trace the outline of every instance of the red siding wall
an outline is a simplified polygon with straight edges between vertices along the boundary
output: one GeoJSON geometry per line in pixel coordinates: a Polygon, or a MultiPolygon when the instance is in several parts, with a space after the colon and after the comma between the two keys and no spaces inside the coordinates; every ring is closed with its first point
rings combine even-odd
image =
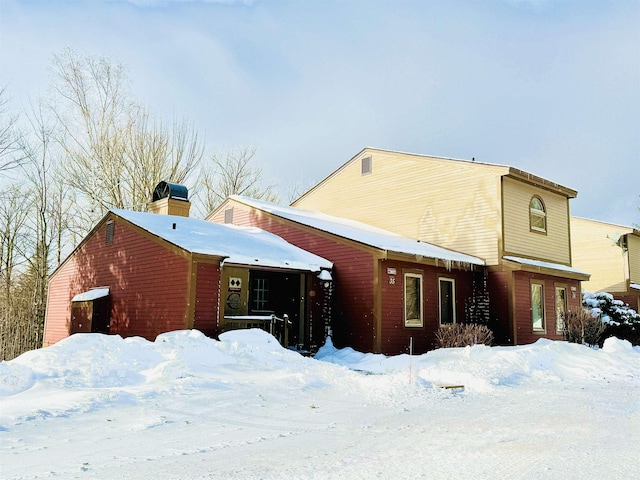
{"type": "Polygon", "coordinates": [[[637,312],[640,312],[640,294],[634,295],[626,295],[614,294],[614,299],[620,300],[629,305],[629,307],[633,309],[637,312]]]}
{"type": "Polygon", "coordinates": [[[197,267],[196,299],[194,321],[194,328],[200,330],[206,335],[212,337],[218,335],[218,321],[220,286],[220,268],[218,264],[207,264],[199,263],[197,267]]]}
{"type": "Polygon", "coordinates": [[[409,353],[410,338],[413,338],[413,351],[416,355],[435,348],[435,332],[440,328],[439,307],[439,278],[455,279],[456,322],[461,323],[466,322],[467,307],[472,297],[472,271],[445,270],[446,268],[393,261],[383,261],[381,271],[382,305],[382,352],[388,354],[409,353]],[[421,273],[423,277],[423,327],[405,327],[403,318],[404,304],[404,271],[421,273]],[[397,274],[387,274],[387,268],[394,268],[397,274]]]}
{"type": "MultiPolygon", "coordinates": [[[[334,263],[333,275],[334,279],[333,341],[338,348],[348,346],[367,353],[375,348],[374,292],[375,288],[374,267],[374,254],[366,247],[361,248],[351,247],[323,235],[310,233],[308,229],[291,225],[284,225],[267,214],[236,207],[234,211],[234,223],[238,225],[249,225],[258,227],[280,236],[292,244],[330,260],[334,263]]],[[[383,261],[380,270],[382,314],[381,352],[385,354],[408,353],[409,339],[413,336],[414,352],[421,353],[433,348],[435,331],[439,328],[438,297],[438,280],[440,276],[455,279],[456,297],[456,315],[459,322],[464,322],[466,301],[472,296],[472,272],[458,271],[448,271],[443,268],[411,263],[383,261]],[[424,309],[425,326],[420,328],[405,328],[403,318],[403,268],[422,270],[424,277],[424,309]],[[386,267],[395,267],[397,272],[395,284],[390,284],[386,267]]],[[[216,216],[213,221],[223,221],[224,217],[216,216]]]]}
{"type": "Polygon", "coordinates": [[[563,340],[562,335],[556,332],[555,298],[555,286],[563,286],[567,287],[568,301],[568,308],[573,311],[581,307],[580,282],[562,278],[526,272],[513,272],[515,293],[515,314],[518,345],[533,343],[541,338],[548,338],[554,340],[563,340]],[[531,300],[530,285],[532,280],[543,283],[545,315],[545,332],[534,332],[532,327],[531,314],[531,300]]]}
{"type": "Polygon", "coordinates": [[[345,245],[319,235],[313,235],[301,228],[284,225],[267,215],[234,208],[234,224],[255,226],[271,232],[283,238],[290,243],[329,260],[334,263],[333,276],[334,282],[333,341],[338,348],[349,346],[360,351],[368,352],[372,351],[374,338],[373,297],[374,289],[373,285],[374,277],[373,273],[374,261],[371,253],[345,245]]]}
{"type": "Polygon", "coordinates": [[[140,336],[153,340],[159,333],[185,328],[186,316],[189,260],[178,253],[170,250],[135,230],[123,221],[116,219],[114,240],[111,245],[105,245],[105,224],[95,231],[88,240],[51,278],[47,308],[44,343],[51,344],[67,336],[69,331],[71,299],[74,295],[95,287],[110,286],[111,302],[111,323],[110,332],[126,336],[140,336]]]}

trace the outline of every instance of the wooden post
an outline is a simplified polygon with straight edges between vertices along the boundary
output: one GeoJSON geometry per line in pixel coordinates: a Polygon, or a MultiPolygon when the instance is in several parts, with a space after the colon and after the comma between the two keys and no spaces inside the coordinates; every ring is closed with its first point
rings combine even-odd
{"type": "Polygon", "coordinates": [[[288,314],[285,313],[283,316],[284,330],[284,348],[288,348],[288,325],[289,319],[288,314]]]}

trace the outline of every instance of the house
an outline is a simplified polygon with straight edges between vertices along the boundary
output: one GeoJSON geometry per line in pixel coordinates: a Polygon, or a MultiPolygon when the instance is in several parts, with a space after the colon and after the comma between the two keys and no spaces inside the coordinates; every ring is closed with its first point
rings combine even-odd
{"type": "Polygon", "coordinates": [[[400,234],[484,259],[488,267],[487,286],[490,298],[491,326],[500,342],[510,344],[532,343],[541,337],[562,339],[559,314],[562,310],[580,308],[581,282],[590,279],[588,274],[573,267],[570,237],[569,200],[577,195],[576,191],[548,180],[509,166],[397,152],[372,148],[365,148],[294,202],[292,206],[352,219],[400,234]]]}
{"type": "Polygon", "coordinates": [[[583,289],[590,292],[606,292],[611,294],[617,299],[626,303],[636,311],[640,313],[640,233],[638,229],[576,217],[571,217],[571,241],[573,257],[573,266],[591,272],[590,280],[582,284],[583,289]]]}
{"type": "Polygon", "coordinates": [[[288,243],[273,234],[254,228],[223,225],[186,217],[189,210],[184,187],[169,184],[173,193],[168,189],[148,207],[152,213],[117,210],[109,211],[50,277],[43,344],[49,345],[77,332],[97,332],[144,337],[152,341],[160,333],[175,330],[196,328],[211,337],[229,328],[260,327],[273,332],[284,345],[304,349],[324,341],[323,298],[321,279],[330,278],[331,262],[288,243]]]}
{"type": "Polygon", "coordinates": [[[360,351],[369,351],[387,354],[408,353],[410,347],[417,354],[434,348],[434,334],[441,326],[488,315],[488,306],[486,302],[484,261],[479,258],[386,231],[366,224],[329,215],[232,195],[206,218],[213,222],[257,227],[275,234],[292,244],[329,260],[333,263],[332,278],[331,333],[335,345],[339,347],[349,346],[360,351]]]}

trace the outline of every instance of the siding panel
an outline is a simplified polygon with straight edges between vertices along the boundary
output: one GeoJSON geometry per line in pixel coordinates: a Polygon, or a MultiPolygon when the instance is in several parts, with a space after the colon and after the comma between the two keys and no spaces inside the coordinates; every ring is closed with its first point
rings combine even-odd
{"type": "Polygon", "coordinates": [[[550,276],[515,271],[514,276],[516,325],[518,344],[527,344],[536,342],[539,338],[548,338],[554,340],[563,340],[562,335],[557,333],[555,313],[555,286],[566,286],[568,295],[567,303],[570,310],[576,310],[581,308],[580,287],[578,281],[560,279],[550,276]],[[544,292],[545,332],[533,332],[531,317],[531,298],[530,287],[532,280],[543,284],[544,292]]]}
{"type": "Polygon", "coordinates": [[[568,201],[566,197],[508,178],[503,178],[504,246],[505,255],[520,256],[569,265],[571,261],[570,254],[569,222],[568,201]],[[535,195],[542,197],[546,208],[547,228],[547,234],[530,231],[529,212],[530,199],[535,195]]]}
{"type": "Polygon", "coordinates": [[[234,206],[234,224],[254,226],[271,232],[283,238],[290,243],[315,254],[331,260],[335,266],[332,273],[334,279],[333,338],[337,347],[350,346],[360,351],[366,352],[373,351],[375,328],[373,309],[374,299],[373,273],[374,259],[372,254],[343,244],[322,236],[310,235],[305,229],[282,223],[263,213],[234,206]]]}
{"type": "Polygon", "coordinates": [[[218,309],[220,292],[220,267],[216,264],[207,264],[199,263],[197,267],[196,301],[194,317],[194,328],[199,330],[207,336],[214,337],[219,333],[218,324],[219,313],[218,309]]]}
{"type": "Polygon", "coordinates": [[[186,258],[143,235],[116,217],[114,244],[105,245],[105,224],[98,228],[86,242],[52,277],[47,307],[44,343],[49,345],[69,335],[71,298],[77,294],[95,287],[106,286],[110,287],[111,303],[111,320],[110,333],[126,336],[141,336],[152,341],[159,333],[185,328],[188,278],[188,262],[186,258]]]}
{"type": "MultiPolygon", "coordinates": [[[[573,261],[574,267],[591,274],[590,280],[582,283],[584,290],[592,292],[605,291],[613,294],[626,292],[627,287],[626,258],[622,248],[613,241],[620,235],[632,231],[631,229],[610,224],[577,218],[571,218],[571,238],[573,261]]],[[[640,244],[637,253],[638,262],[640,262],[640,244]]]]}
{"type": "Polygon", "coordinates": [[[415,354],[420,354],[435,348],[435,332],[440,328],[439,311],[439,278],[453,279],[455,283],[455,299],[456,319],[458,323],[464,323],[468,321],[467,314],[472,295],[472,271],[448,271],[444,268],[397,261],[383,261],[381,272],[382,300],[382,337],[383,341],[382,352],[389,354],[409,353],[410,339],[413,339],[413,350],[415,354]],[[405,327],[403,318],[404,304],[404,271],[419,273],[423,275],[423,327],[405,327]],[[387,268],[395,268],[396,274],[387,274],[387,268]]]}
{"type": "Polygon", "coordinates": [[[508,170],[504,167],[469,162],[373,150],[362,155],[372,157],[372,174],[361,175],[359,157],[339,171],[336,175],[296,202],[294,206],[357,220],[404,235],[457,250],[486,259],[491,264],[498,263],[499,211],[499,176],[508,170]]]}

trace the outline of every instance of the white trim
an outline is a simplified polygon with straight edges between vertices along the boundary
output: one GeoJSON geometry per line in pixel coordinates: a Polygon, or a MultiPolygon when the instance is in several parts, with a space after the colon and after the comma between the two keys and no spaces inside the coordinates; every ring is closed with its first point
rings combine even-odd
{"type": "Polygon", "coordinates": [[[530,291],[531,313],[531,317],[530,319],[533,332],[537,332],[539,333],[546,332],[546,324],[545,299],[545,286],[544,282],[536,280],[530,281],[530,291]],[[542,326],[540,327],[536,327],[533,317],[533,286],[536,285],[540,287],[541,314],[542,316],[541,320],[542,326]]]}
{"type": "Polygon", "coordinates": [[[438,277],[438,301],[439,323],[441,325],[452,325],[457,323],[456,306],[456,292],[455,279],[447,277],[438,277]],[[451,284],[452,308],[452,322],[449,324],[442,324],[442,297],[441,282],[445,281],[451,284]]]}
{"type": "Polygon", "coordinates": [[[535,260],[512,256],[503,256],[503,260],[511,261],[525,265],[529,265],[538,267],[551,269],[559,271],[583,275],[590,275],[590,274],[568,266],[560,264],[535,260]]]}
{"type": "Polygon", "coordinates": [[[422,273],[404,272],[403,295],[403,318],[404,326],[410,328],[418,328],[424,326],[423,297],[423,277],[422,273]],[[419,310],[420,310],[418,319],[408,319],[407,316],[407,278],[419,278],[419,310]]]}
{"type": "Polygon", "coordinates": [[[92,301],[101,298],[107,297],[109,294],[109,287],[98,287],[85,292],[83,292],[74,296],[71,301],[74,302],[92,301]]]}

